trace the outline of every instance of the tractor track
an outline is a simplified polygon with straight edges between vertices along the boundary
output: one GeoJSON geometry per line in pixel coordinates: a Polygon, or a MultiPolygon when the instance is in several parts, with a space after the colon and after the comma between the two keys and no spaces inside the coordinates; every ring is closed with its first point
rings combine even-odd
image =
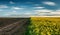
{"type": "Polygon", "coordinates": [[[8,25],[4,27],[0,28],[0,35],[11,35],[23,26],[28,20],[29,19],[23,19],[21,20],[16,22],[8,25]]]}

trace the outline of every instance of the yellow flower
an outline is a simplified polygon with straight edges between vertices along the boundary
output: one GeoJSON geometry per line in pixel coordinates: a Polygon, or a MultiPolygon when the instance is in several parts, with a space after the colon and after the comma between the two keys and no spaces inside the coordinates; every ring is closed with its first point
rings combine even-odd
{"type": "Polygon", "coordinates": [[[50,32],[47,32],[48,35],[51,35],[50,32]]]}

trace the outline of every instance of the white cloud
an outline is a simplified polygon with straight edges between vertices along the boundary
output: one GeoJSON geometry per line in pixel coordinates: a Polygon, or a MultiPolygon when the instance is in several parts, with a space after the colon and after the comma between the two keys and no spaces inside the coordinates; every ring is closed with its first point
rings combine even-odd
{"type": "Polygon", "coordinates": [[[28,13],[30,12],[26,13],[23,14],[27,15],[31,15],[33,13],[28,13]]]}
{"type": "Polygon", "coordinates": [[[52,10],[45,9],[42,9],[38,10],[34,10],[34,13],[31,12],[19,13],[16,11],[8,12],[4,15],[7,16],[28,16],[26,17],[31,16],[60,16],[60,10],[54,10],[56,11],[52,10]]]}
{"type": "Polygon", "coordinates": [[[17,10],[22,9],[24,8],[16,7],[12,7],[12,9],[16,9],[17,10]]]}
{"type": "Polygon", "coordinates": [[[4,16],[8,16],[12,14],[9,13],[5,13],[4,16]]]}
{"type": "Polygon", "coordinates": [[[0,8],[8,8],[8,6],[6,5],[0,5],[0,8]]]}
{"type": "Polygon", "coordinates": [[[40,9],[46,8],[44,7],[34,7],[40,9]]]}
{"type": "Polygon", "coordinates": [[[26,16],[24,17],[28,16],[26,17],[31,16],[32,16],[33,13],[27,12],[23,13],[19,13],[16,11],[11,11],[13,12],[9,12],[3,15],[8,16],[23,16],[21,17],[26,16]]]}
{"type": "Polygon", "coordinates": [[[2,10],[0,9],[0,11],[4,11],[2,10]]]}
{"type": "Polygon", "coordinates": [[[37,15],[38,17],[38,15],[43,16],[60,16],[60,10],[58,10],[54,11],[54,10],[43,9],[41,10],[34,10],[37,15]]]}
{"type": "Polygon", "coordinates": [[[8,12],[5,14],[3,15],[8,16],[13,14],[17,14],[17,11],[11,11],[13,12],[8,12]]]}
{"type": "Polygon", "coordinates": [[[40,13],[49,13],[53,11],[51,10],[46,9],[43,9],[39,10],[35,10],[35,12],[40,13]]]}
{"type": "Polygon", "coordinates": [[[51,14],[60,14],[60,12],[51,12],[51,14]]]}
{"type": "Polygon", "coordinates": [[[60,14],[60,10],[56,10],[56,11],[50,13],[55,14],[60,14]]]}
{"type": "Polygon", "coordinates": [[[12,1],[8,2],[11,4],[15,4],[16,3],[12,1]]]}
{"type": "Polygon", "coordinates": [[[11,12],[7,12],[10,14],[17,14],[17,11],[13,11],[11,12]]]}
{"type": "Polygon", "coordinates": [[[18,11],[13,11],[13,13],[16,13],[18,11]]]}
{"type": "Polygon", "coordinates": [[[57,10],[56,11],[56,12],[60,12],[60,9],[59,9],[57,10]]]}
{"type": "Polygon", "coordinates": [[[43,4],[50,5],[51,6],[55,6],[56,4],[56,3],[48,1],[47,2],[43,2],[43,4]]]}

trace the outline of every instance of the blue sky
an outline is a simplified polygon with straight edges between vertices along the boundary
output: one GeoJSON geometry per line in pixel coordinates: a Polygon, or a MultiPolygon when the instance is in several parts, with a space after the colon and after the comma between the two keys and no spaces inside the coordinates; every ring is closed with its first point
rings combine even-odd
{"type": "Polygon", "coordinates": [[[2,16],[6,17],[7,16],[60,16],[60,0],[0,0],[0,18],[2,16]]]}

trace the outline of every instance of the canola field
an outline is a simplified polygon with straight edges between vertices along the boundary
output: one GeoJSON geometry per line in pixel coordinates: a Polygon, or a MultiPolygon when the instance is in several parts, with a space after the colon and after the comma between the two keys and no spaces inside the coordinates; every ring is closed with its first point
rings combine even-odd
{"type": "Polygon", "coordinates": [[[26,35],[60,35],[60,18],[58,17],[31,17],[30,21],[31,19],[31,22],[28,27],[28,31],[26,35]]]}

